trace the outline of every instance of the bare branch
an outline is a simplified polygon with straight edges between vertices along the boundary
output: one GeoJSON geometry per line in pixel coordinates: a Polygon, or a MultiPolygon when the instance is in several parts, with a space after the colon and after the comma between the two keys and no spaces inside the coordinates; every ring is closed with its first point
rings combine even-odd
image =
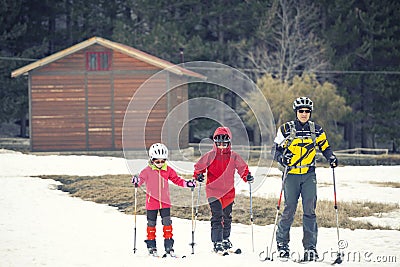
{"type": "Polygon", "coordinates": [[[327,69],[328,63],[325,56],[326,51],[324,42],[317,36],[316,31],[319,27],[318,8],[313,4],[307,1],[285,0],[278,0],[274,2],[269,14],[265,15],[265,20],[261,21],[259,31],[263,33],[272,28],[271,36],[260,34],[260,38],[255,40],[250,52],[243,53],[254,67],[260,70],[269,71],[279,76],[282,81],[290,81],[299,71],[310,72],[327,69]]]}

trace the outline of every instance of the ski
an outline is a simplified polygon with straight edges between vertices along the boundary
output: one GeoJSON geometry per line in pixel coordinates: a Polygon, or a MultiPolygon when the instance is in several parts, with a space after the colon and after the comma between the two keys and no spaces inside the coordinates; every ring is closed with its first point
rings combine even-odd
{"type": "Polygon", "coordinates": [[[337,255],[337,257],[334,262],[331,263],[331,265],[340,264],[342,263],[342,258],[344,257],[344,253],[342,252],[338,252],[337,255]]]}
{"type": "Polygon", "coordinates": [[[239,248],[235,248],[237,249],[230,249],[226,250],[228,253],[233,254],[241,254],[242,252],[243,251],[239,248]]]}
{"type": "Polygon", "coordinates": [[[289,260],[289,258],[287,257],[277,257],[278,260],[282,262],[288,262],[289,260]]]}
{"type": "Polygon", "coordinates": [[[164,253],[162,256],[162,258],[186,258],[186,255],[184,255],[180,256],[174,253],[175,252],[172,252],[168,253],[164,253]]]}
{"type": "Polygon", "coordinates": [[[214,253],[221,256],[227,256],[231,254],[241,254],[242,252],[243,251],[239,248],[235,249],[229,249],[221,251],[217,251],[217,252],[213,250],[214,253]]]}
{"type": "Polygon", "coordinates": [[[159,256],[157,252],[158,251],[152,251],[154,252],[149,252],[148,256],[159,258],[159,256]]]}
{"type": "Polygon", "coordinates": [[[342,262],[341,258],[337,258],[334,262],[331,263],[331,265],[339,264],[343,263],[342,262]]]}
{"type": "Polygon", "coordinates": [[[318,265],[324,264],[331,265],[335,265],[336,263],[337,262],[333,263],[324,261],[320,259],[313,261],[307,261],[303,259],[292,259],[292,262],[300,264],[307,264],[312,263],[310,264],[317,263],[318,263],[318,265]]]}
{"type": "Polygon", "coordinates": [[[221,251],[218,251],[212,250],[213,253],[220,256],[225,256],[229,255],[229,252],[225,250],[221,251]]]}
{"type": "Polygon", "coordinates": [[[294,260],[296,261],[292,261],[292,262],[300,264],[307,264],[311,263],[312,266],[314,262],[315,263],[318,263],[318,265],[321,265],[321,263],[329,265],[335,265],[329,262],[319,261],[310,261],[298,260],[294,260]]]}
{"type": "Polygon", "coordinates": [[[306,264],[310,263],[310,261],[306,261],[300,260],[302,261],[292,261],[299,264],[306,264]]]}
{"type": "Polygon", "coordinates": [[[293,262],[301,264],[306,264],[311,262],[315,262],[313,261],[306,261],[303,259],[292,259],[293,262]]]}
{"type": "Polygon", "coordinates": [[[267,253],[264,251],[263,251],[259,253],[259,260],[263,262],[268,261],[266,260],[271,261],[273,260],[268,256],[268,251],[267,253]],[[263,256],[265,253],[265,257],[263,256]]]}

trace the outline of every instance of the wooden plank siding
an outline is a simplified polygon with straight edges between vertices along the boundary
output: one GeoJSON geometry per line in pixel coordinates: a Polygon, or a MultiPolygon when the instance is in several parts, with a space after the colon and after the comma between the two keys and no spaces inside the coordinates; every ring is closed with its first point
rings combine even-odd
{"type": "MultiPolygon", "coordinates": [[[[100,45],[93,45],[30,71],[30,93],[31,147],[32,151],[67,151],[90,150],[122,150],[122,128],[126,109],[132,97],[136,91],[147,79],[161,70],[155,66],[113,50],[108,49],[100,45]],[[111,55],[111,71],[86,71],[86,53],[90,51],[109,51],[111,55]]],[[[173,90],[169,96],[165,96],[159,100],[152,110],[145,110],[141,108],[154,101],[154,96],[158,96],[161,92],[165,92],[171,79],[177,75],[168,73],[168,77],[156,81],[155,86],[139,99],[139,104],[135,109],[135,115],[131,116],[127,127],[131,127],[133,131],[145,131],[145,143],[148,148],[152,143],[160,141],[161,129],[169,110],[183,101],[187,101],[187,85],[173,90]],[[137,122],[149,114],[145,129],[136,129],[137,122]]],[[[143,140],[132,138],[126,145],[131,149],[143,149],[143,140]]],[[[181,145],[185,147],[188,145],[188,129],[184,129],[182,136],[181,145]]],[[[182,114],[182,120],[187,119],[188,114],[182,114]]]]}
{"type": "Polygon", "coordinates": [[[111,73],[105,73],[101,76],[95,72],[88,72],[86,76],[86,86],[85,84],[87,95],[87,149],[90,150],[98,150],[100,149],[105,150],[114,148],[114,142],[112,117],[113,109],[113,97],[112,78],[111,73]]]}
{"type": "Polygon", "coordinates": [[[84,83],[84,75],[80,75],[71,75],[66,77],[60,76],[52,77],[51,82],[46,82],[46,77],[33,75],[31,78],[31,142],[32,150],[73,150],[85,148],[85,91],[82,86],[84,83]]]}

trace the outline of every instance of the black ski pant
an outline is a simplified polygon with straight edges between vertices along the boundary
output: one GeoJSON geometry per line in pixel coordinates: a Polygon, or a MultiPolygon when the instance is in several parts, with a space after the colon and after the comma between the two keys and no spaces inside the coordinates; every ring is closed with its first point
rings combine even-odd
{"type": "Polygon", "coordinates": [[[217,199],[211,196],[208,200],[211,211],[212,216],[211,217],[211,238],[212,242],[219,242],[230,237],[231,230],[232,216],[232,212],[233,202],[224,208],[222,208],[222,203],[217,199]]]}
{"type": "Polygon", "coordinates": [[[284,195],[285,201],[284,208],[280,222],[279,220],[276,236],[277,243],[281,243],[288,244],[290,240],[290,229],[293,222],[297,207],[299,197],[301,194],[303,211],[303,239],[302,241],[304,249],[316,249],[318,231],[315,211],[317,200],[317,184],[315,171],[304,174],[289,174],[287,175],[284,187],[284,195]]]}
{"type": "Polygon", "coordinates": [[[151,234],[154,239],[150,240],[145,240],[146,243],[148,248],[152,248],[156,247],[155,233],[156,229],[157,217],[158,213],[160,214],[163,227],[164,237],[164,243],[165,251],[169,251],[173,248],[174,241],[172,237],[172,222],[170,214],[170,208],[162,208],[164,209],[154,210],[146,210],[148,238],[149,236],[149,231],[152,232],[151,234]]]}
{"type": "Polygon", "coordinates": [[[172,222],[170,214],[170,208],[162,208],[164,209],[154,210],[148,210],[146,211],[147,221],[147,225],[153,227],[157,226],[156,225],[157,217],[158,212],[160,214],[162,221],[162,225],[167,226],[172,224],[172,222]]]}

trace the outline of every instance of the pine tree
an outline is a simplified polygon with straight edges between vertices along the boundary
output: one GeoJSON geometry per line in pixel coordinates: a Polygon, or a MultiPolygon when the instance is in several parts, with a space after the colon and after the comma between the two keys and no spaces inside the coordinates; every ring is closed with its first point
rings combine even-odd
{"type": "Polygon", "coordinates": [[[387,72],[399,70],[399,66],[399,44],[399,3],[395,1],[376,2],[371,0],[359,1],[327,1],[327,14],[325,18],[325,28],[326,37],[332,47],[330,60],[335,71],[339,71],[337,75],[333,76],[333,80],[338,86],[340,92],[352,107],[353,111],[351,118],[346,126],[346,137],[349,142],[349,147],[355,147],[358,143],[363,147],[376,147],[376,137],[385,140],[395,140],[396,136],[391,134],[393,128],[398,129],[399,125],[395,122],[389,126],[382,124],[380,118],[387,117],[387,110],[394,110],[399,111],[397,104],[399,95],[389,93],[398,88],[398,77],[387,72]],[[356,140],[356,136],[361,136],[360,140],[356,140]]]}

